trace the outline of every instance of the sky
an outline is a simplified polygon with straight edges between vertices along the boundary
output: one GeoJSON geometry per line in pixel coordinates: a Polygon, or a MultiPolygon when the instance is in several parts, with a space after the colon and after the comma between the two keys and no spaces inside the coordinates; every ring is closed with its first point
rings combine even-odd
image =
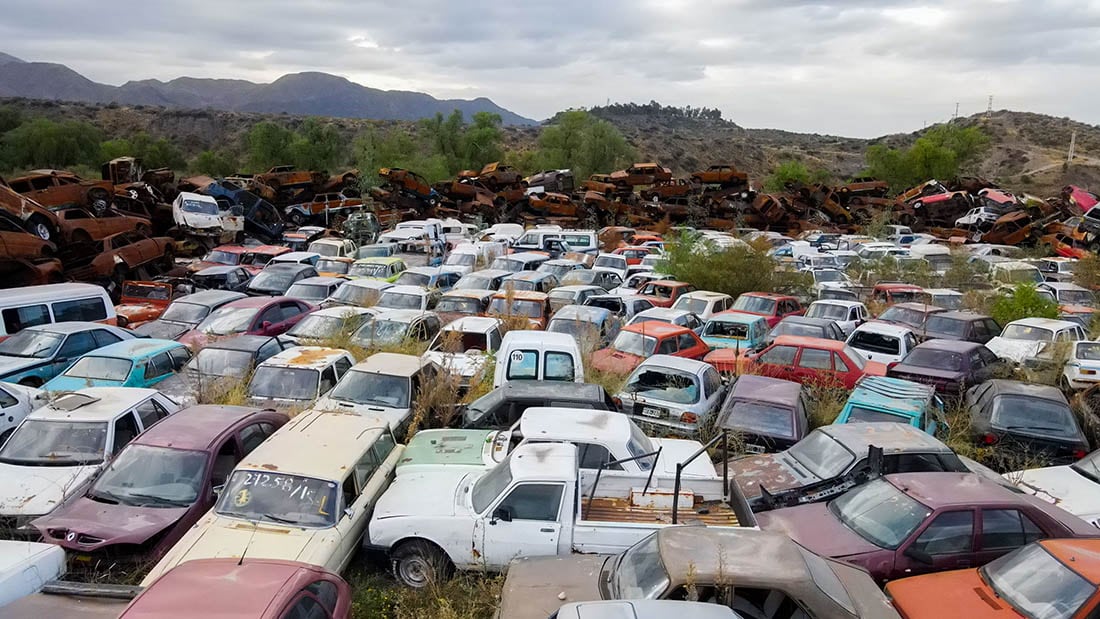
{"type": "Polygon", "coordinates": [[[1100,0],[964,0],[919,3],[887,0],[576,0],[492,2],[477,0],[234,0],[230,2],[207,0],[79,2],[51,0],[23,3],[4,0],[0,50],[30,61],[61,62],[97,82],[118,85],[129,80],[186,76],[271,81],[287,73],[323,70],[375,88],[422,91],[440,98],[487,97],[520,115],[543,120],[561,109],[630,101],[717,108],[740,126],[862,137],[913,131],[958,113],[964,116],[984,111],[992,94],[994,109],[1034,111],[1100,125],[1100,0]]]}

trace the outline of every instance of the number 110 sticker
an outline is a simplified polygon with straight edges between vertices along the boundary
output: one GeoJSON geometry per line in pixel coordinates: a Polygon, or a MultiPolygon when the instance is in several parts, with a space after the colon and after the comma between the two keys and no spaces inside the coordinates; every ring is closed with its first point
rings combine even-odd
{"type": "Polygon", "coordinates": [[[511,353],[511,361],[515,363],[519,363],[523,361],[525,356],[523,352],[519,351],[515,351],[511,353]]]}

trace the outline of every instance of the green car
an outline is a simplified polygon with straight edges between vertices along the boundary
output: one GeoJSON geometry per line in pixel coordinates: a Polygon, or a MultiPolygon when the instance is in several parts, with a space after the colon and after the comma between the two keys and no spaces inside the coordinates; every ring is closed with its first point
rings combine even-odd
{"type": "Polygon", "coordinates": [[[391,283],[395,282],[402,273],[407,270],[407,266],[402,258],[389,256],[391,257],[369,257],[356,260],[351,266],[347,275],[350,278],[365,278],[383,280],[391,283]]]}

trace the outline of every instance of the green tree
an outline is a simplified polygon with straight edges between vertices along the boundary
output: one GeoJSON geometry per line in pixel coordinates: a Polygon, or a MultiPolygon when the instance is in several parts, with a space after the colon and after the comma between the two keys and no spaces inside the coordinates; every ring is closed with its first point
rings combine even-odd
{"type": "Polygon", "coordinates": [[[427,137],[429,153],[442,158],[448,170],[455,172],[463,169],[466,163],[465,150],[464,129],[465,125],[463,115],[460,110],[455,110],[445,118],[442,113],[437,113],[434,117],[422,120],[420,125],[427,137]]]}
{"type": "Polygon", "coordinates": [[[300,169],[311,170],[330,170],[339,164],[345,152],[346,145],[342,136],[335,126],[329,123],[325,123],[315,118],[308,118],[294,135],[287,148],[287,155],[292,163],[300,169]]]}
{"type": "Polygon", "coordinates": [[[809,170],[801,161],[789,160],[779,164],[766,179],[764,185],[765,190],[772,192],[783,191],[789,183],[811,184],[816,183],[824,183],[831,179],[828,172],[822,169],[809,170]]]}
{"type": "Polygon", "coordinates": [[[1059,314],[1058,303],[1038,293],[1034,284],[1028,283],[1019,283],[1014,286],[1011,292],[999,294],[991,303],[990,316],[1000,324],[1005,325],[1013,321],[1025,318],[1057,318],[1059,314]]]}
{"type": "Polygon", "coordinates": [[[21,112],[17,108],[10,106],[0,106],[0,136],[11,130],[16,128],[22,124],[23,120],[21,112]]]}
{"type": "Polygon", "coordinates": [[[289,163],[291,159],[290,152],[290,146],[295,137],[293,132],[271,121],[262,121],[252,126],[246,136],[246,141],[248,156],[248,165],[256,171],[265,171],[273,166],[289,163]]]}
{"type": "Polygon", "coordinates": [[[866,155],[867,168],[866,175],[887,181],[894,190],[899,191],[933,178],[949,179],[969,170],[976,164],[989,145],[989,137],[976,127],[961,127],[949,124],[942,124],[929,129],[907,149],[892,148],[882,145],[873,145],[868,148],[866,155]]]}
{"type": "Polygon", "coordinates": [[[228,176],[237,172],[238,166],[236,158],[230,153],[224,150],[216,150],[209,149],[201,152],[195,157],[191,164],[191,169],[197,172],[208,175],[215,178],[228,176]]]}
{"type": "Polygon", "coordinates": [[[141,159],[144,166],[149,169],[160,168],[169,168],[175,170],[182,170],[186,164],[182,151],[166,138],[155,138],[143,131],[128,139],[122,138],[104,141],[100,146],[100,160],[105,161],[125,156],[131,156],[141,159]]]}
{"type": "Polygon", "coordinates": [[[99,164],[101,133],[97,128],[87,123],[76,121],[55,122],[44,118],[36,118],[6,132],[0,140],[0,157],[9,168],[52,167],[69,167],[80,164],[95,166],[99,164]]]}
{"type": "Polygon", "coordinates": [[[682,236],[669,246],[666,268],[673,279],[690,282],[700,289],[725,293],[735,297],[748,291],[799,293],[809,294],[813,281],[807,273],[783,270],[777,270],[775,260],[759,247],[740,245],[721,250],[704,240],[682,236]]]}
{"type": "Polygon", "coordinates": [[[606,121],[601,120],[582,110],[570,110],[558,114],[550,125],[542,129],[538,141],[539,146],[535,159],[540,169],[552,169],[571,168],[578,180],[597,172],[608,172],[628,165],[635,156],[635,152],[618,129],[606,121]]]}
{"type": "Polygon", "coordinates": [[[462,136],[463,148],[463,159],[460,165],[464,168],[479,170],[489,163],[503,159],[503,152],[501,146],[502,133],[501,129],[502,121],[500,114],[485,112],[478,112],[473,115],[472,123],[464,129],[462,136]]]}

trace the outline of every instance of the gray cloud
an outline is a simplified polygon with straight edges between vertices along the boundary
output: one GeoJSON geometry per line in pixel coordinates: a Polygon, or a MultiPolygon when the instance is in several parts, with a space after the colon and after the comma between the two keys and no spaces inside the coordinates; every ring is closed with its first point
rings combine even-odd
{"type": "Polygon", "coordinates": [[[424,91],[441,98],[486,96],[521,114],[542,119],[563,108],[633,100],[722,108],[726,117],[745,126],[862,136],[913,130],[951,116],[957,101],[964,115],[983,110],[991,93],[998,108],[1027,109],[1099,123],[1100,68],[1100,0],[969,0],[916,2],[904,0],[582,0],[504,2],[480,0],[329,0],[313,3],[288,0],[188,1],[161,3],[115,0],[107,11],[96,3],[44,0],[32,5],[7,6],[0,29],[3,51],[28,59],[64,63],[93,80],[116,84],[132,79],[171,79],[182,75],[271,81],[288,72],[324,70],[373,87],[424,91]]]}

